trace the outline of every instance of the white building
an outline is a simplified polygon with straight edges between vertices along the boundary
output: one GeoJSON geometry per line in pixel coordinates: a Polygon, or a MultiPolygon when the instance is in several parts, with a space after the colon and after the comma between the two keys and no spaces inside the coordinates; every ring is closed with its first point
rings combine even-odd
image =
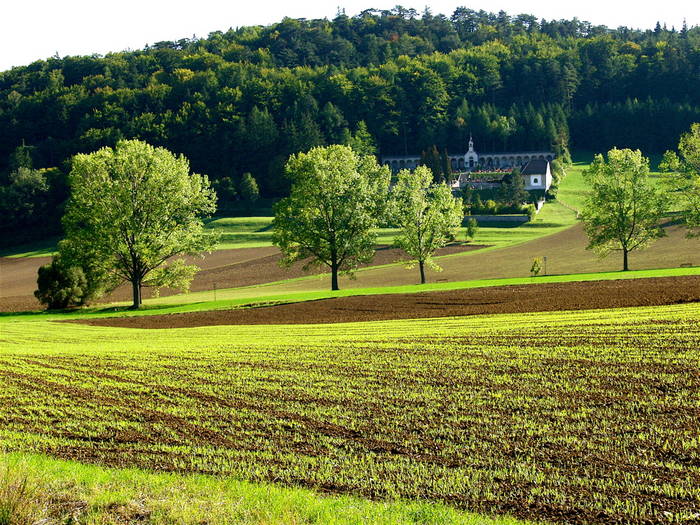
{"type": "MultiPolygon", "coordinates": [[[[516,167],[521,168],[531,161],[536,160],[552,161],[555,157],[555,153],[547,151],[488,153],[480,154],[474,149],[474,143],[470,135],[467,152],[463,154],[448,155],[452,171],[456,173],[468,172],[478,169],[482,170],[495,169],[512,169],[516,167]]],[[[421,164],[421,155],[406,155],[404,156],[382,156],[382,163],[390,167],[394,173],[403,169],[414,169],[421,164]]]]}
{"type": "Polygon", "coordinates": [[[529,162],[522,168],[521,173],[525,180],[525,190],[548,190],[552,183],[552,176],[550,163],[548,160],[534,159],[529,162]]]}

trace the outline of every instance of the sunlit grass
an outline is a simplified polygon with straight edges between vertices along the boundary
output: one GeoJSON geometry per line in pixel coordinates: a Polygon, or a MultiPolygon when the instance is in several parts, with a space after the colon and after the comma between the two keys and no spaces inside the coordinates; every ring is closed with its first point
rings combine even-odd
{"type": "MultiPolygon", "coordinates": [[[[623,523],[692,522],[700,501],[700,479],[697,410],[699,395],[700,304],[673,306],[319,325],[267,326],[223,326],[160,330],[119,329],[44,322],[16,322],[2,325],[0,416],[0,440],[10,452],[45,453],[112,466],[207,474],[256,483],[274,483],[389,501],[436,501],[472,511],[558,520],[564,514],[568,523],[623,523]]],[[[109,471],[48,462],[37,468],[50,481],[76,477],[97,488],[72,492],[80,499],[122,505],[131,501],[135,479],[145,508],[168,508],[168,495],[157,487],[172,487],[178,501],[193,509],[202,493],[241,500],[240,509],[265,507],[257,495],[268,490],[229,482],[208,478],[159,477],[137,471],[109,471]]],[[[318,507],[322,524],[335,505],[340,516],[356,516],[335,498],[319,502],[311,492],[290,499],[290,509],[318,507]]],[[[372,518],[383,521],[382,508],[354,499],[372,518]]],[[[281,504],[286,496],[273,487],[271,505],[281,504]]],[[[431,506],[415,521],[431,523],[431,506]]]]}
{"type": "Polygon", "coordinates": [[[4,468],[12,473],[12,479],[22,479],[31,490],[31,503],[24,511],[24,519],[32,519],[28,523],[43,523],[49,515],[62,519],[61,523],[149,523],[153,525],[184,525],[275,524],[284,525],[308,523],[337,524],[383,524],[390,525],[409,524],[516,525],[528,523],[514,518],[495,518],[462,512],[440,504],[407,501],[375,502],[355,497],[322,495],[307,489],[283,487],[265,483],[252,483],[229,477],[157,473],[134,469],[112,469],[70,461],[58,460],[40,454],[0,454],[0,474],[4,468]]]}

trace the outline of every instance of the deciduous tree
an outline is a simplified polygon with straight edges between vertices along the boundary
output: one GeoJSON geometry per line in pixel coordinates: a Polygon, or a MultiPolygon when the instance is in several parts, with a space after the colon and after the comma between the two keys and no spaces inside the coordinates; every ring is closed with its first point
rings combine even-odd
{"type": "Polygon", "coordinates": [[[66,238],[59,246],[59,250],[71,264],[79,263],[90,280],[99,279],[107,290],[125,281],[132,283],[134,309],[140,307],[142,286],[158,287],[166,286],[187,289],[197,269],[195,265],[187,265],[178,256],[199,254],[212,248],[217,237],[204,229],[202,219],[215,211],[216,196],[206,176],[190,173],[188,161],[182,156],[177,157],[164,148],[155,148],[141,141],[119,141],[115,148],[105,148],[90,154],[79,154],[74,157],[70,177],[71,194],[64,218],[66,238]]]}
{"type": "Polygon", "coordinates": [[[291,195],[275,204],[275,218],[273,222],[273,241],[283,252],[282,264],[287,266],[298,260],[308,260],[305,269],[314,264],[325,265],[331,270],[331,290],[338,290],[338,273],[352,274],[359,264],[370,261],[374,255],[376,236],[374,229],[379,225],[385,206],[390,176],[388,167],[378,165],[374,157],[358,155],[348,146],[334,145],[313,148],[308,153],[293,154],[286,166],[286,170],[292,181],[291,195]]]}
{"type": "Polygon", "coordinates": [[[600,256],[606,256],[611,251],[623,251],[623,271],[629,270],[628,256],[631,251],[645,248],[655,240],[665,234],[659,224],[666,210],[666,200],[660,191],[649,182],[649,160],[643,156],[639,150],[619,149],[614,148],[608,152],[607,159],[600,155],[596,155],[592,164],[583,174],[591,190],[582,214],[585,230],[589,238],[588,248],[595,250],[600,256]]]}
{"type": "Polygon", "coordinates": [[[682,211],[682,215],[688,228],[688,237],[700,236],[700,123],[696,123],[691,126],[691,130],[681,136],[678,148],[678,153],[667,151],[661,164],[661,169],[667,172],[665,183],[671,191],[673,196],[678,198],[682,211]]]}
{"type": "Polygon", "coordinates": [[[450,187],[443,183],[433,183],[433,173],[427,166],[418,166],[413,173],[403,169],[398,175],[398,180],[391,193],[391,220],[401,231],[394,242],[412,258],[411,263],[419,266],[421,284],[426,283],[425,267],[437,270],[441,269],[433,260],[433,253],[455,238],[463,218],[462,203],[460,199],[453,197],[450,187]]]}

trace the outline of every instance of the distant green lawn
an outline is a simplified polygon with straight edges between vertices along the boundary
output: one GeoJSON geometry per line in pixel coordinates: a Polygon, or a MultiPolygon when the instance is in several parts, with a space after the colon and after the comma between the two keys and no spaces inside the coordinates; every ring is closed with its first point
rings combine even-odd
{"type": "MultiPolygon", "coordinates": [[[[523,242],[555,232],[574,223],[575,219],[573,214],[555,203],[548,203],[533,222],[517,226],[496,226],[480,227],[473,243],[478,244],[486,244],[498,247],[504,247],[523,242]]],[[[272,246],[272,225],[273,217],[224,217],[212,219],[206,222],[206,228],[219,232],[221,236],[221,240],[216,249],[220,250],[227,249],[266,247],[272,246]]],[[[0,256],[11,257],[30,257],[49,256],[55,253],[57,238],[18,247],[0,252],[0,256]]],[[[377,230],[378,236],[377,243],[383,245],[389,245],[393,243],[398,230],[391,228],[382,228],[377,230]]]]}
{"type": "MultiPolygon", "coordinates": [[[[557,199],[565,205],[579,212],[584,208],[586,198],[589,192],[587,183],[584,178],[583,173],[589,166],[593,159],[593,153],[579,152],[573,154],[574,165],[567,169],[567,173],[563,180],[561,181],[557,195],[557,199]]],[[[652,182],[658,186],[662,183],[662,173],[658,171],[658,165],[661,160],[661,155],[652,155],[650,159],[651,170],[650,177],[652,182]]],[[[672,206],[670,211],[677,211],[677,208],[672,206]]]]}

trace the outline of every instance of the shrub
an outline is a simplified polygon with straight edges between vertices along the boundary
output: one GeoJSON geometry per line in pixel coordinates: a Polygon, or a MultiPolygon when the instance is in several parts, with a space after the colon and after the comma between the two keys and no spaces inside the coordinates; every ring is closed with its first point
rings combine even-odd
{"type": "Polygon", "coordinates": [[[521,207],[522,212],[526,214],[528,216],[528,220],[531,221],[533,220],[535,216],[537,211],[535,205],[531,204],[526,204],[521,207]]]}
{"type": "Polygon", "coordinates": [[[38,288],[34,293],[38,300],[50,309],[59,309],[82,304],[88,299],[88,282],[82,269],[76,266],[66,267],[58,257],[54,257],[51,263],[41,266],[38,271],[37,284],[38,288]]]}
{"type": "Polygon", "coordinates": [[[530,271],[533,277],[535,277],[539,275],[542,270],[542,259],[538,257],[537,257],[533,259],[533,262],[530,271]]]}

